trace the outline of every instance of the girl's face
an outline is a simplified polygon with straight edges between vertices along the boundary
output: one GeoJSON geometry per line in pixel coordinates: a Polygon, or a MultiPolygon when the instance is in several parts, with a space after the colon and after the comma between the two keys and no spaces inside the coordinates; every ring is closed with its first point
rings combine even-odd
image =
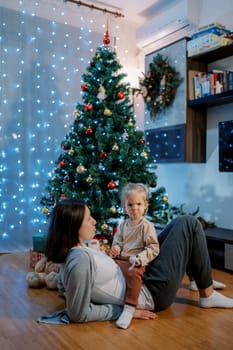
{"type": "Polygon", "coordinates": [[[139,221],[143,216],[148,206],[148,202],[145,199],[143,195],[139,193],[134,193],[136,194],[129,194],[125,201],[125,209],[129,217],[134,221],[139,221]]]}
{"type": "Polygon", "coordinates": [[[95,224],[96,226],[96,221],[91,215],[89,208],[86,205],[85,207],[85,211],[83,221],[81,226],[79,230],[79,239],[80,243],[81,243],[86,240],[90,240],[94,237],[96,229],[95,224]]]}

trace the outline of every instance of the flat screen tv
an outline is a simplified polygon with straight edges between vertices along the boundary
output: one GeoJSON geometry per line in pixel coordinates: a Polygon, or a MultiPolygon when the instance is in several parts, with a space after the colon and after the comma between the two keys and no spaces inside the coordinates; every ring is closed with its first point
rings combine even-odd
{"type": "Polygon", "coordinates": [[[233,120],[228,120],[230,121],[225,121],[219,122],[219,171],[222,172],[233,172],[233,120]]]}

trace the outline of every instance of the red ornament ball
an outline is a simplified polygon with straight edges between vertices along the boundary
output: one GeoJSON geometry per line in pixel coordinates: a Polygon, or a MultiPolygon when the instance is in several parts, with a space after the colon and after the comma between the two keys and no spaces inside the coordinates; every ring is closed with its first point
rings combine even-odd
{"type": "Polygon", "coordinates": [[[100,154],[100,158],[102,159],[106,159],[108,155],[107,156],[107,152],[103,151],[101,151],[100,154]]]}
{"type": "Polygon", "coordinates": [[[85,132],[85,134],[89,136],[93,134],[93,129],[90,127],[88,127],[85,132]]]}
{"type": "Polygon", "coordinates": [[[150,187],[154,188],[158,185],[156,184],[158,183],[154,182],[152,183],[151,183],[150,187]]]}
{"type": "Polygon", "coordinates": [[[105,35],[105,39],[104,37],[103,42],[105,45],[109,45],[110,43],[110,39],[108,35],[105,35]]]}
{"type": "Polygon", "coordinates": [[[88,112],[92,110],[93,108],[93,106],[89,103],[85,105],[85,111],[89,111],[88,112]]]}
{"type": "Polygon", "coordinates": [[[112,189],[116,188],[116,184],[112,179],[108,184],[108,186],[107,184],[108,189],[112,189]]]}
{"type": "Polygon", "coordinates": [[[140,141],[140,144],[145,144],[145,140],[144,139],[140,139],[139,143],[140,141]]]}
{"type": "Polygon", "coordinates": [[[81,86],[81,90],[83,91],[87,91],[87,84],[85,83],[84,82],[81,86]]]}
{"type": "Polygon", "coordinates": [[[60,168],[64,168],[65,164],[63,160],[59,162],[59,166],[60,168]]]}
{"type": "Polygon", "coordinates": [[[121,100],[122,99],[124,98],[124,93],[121,91],[120,90],[117,94],[117,99],[121,100]]]}

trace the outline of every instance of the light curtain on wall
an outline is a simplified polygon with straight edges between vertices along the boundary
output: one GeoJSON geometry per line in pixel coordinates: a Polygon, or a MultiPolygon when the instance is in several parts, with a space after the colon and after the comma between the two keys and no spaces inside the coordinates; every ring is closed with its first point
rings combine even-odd
{"type": "Polygon", "coordinates": [[[90,60],[99,44],[102,44],[103,37],[99,34],[89,31],[84,19],[77,17],[78,29],[69,25],[47,20],[27,12],[23,7],[21,11],[16,11],[0,7],[1,44],[0,101],[1,106],[0,117],[0,252],[24,251],[30,248],[32,244],[32,236],[44,232],[47,226],[47,220],[40,204],[40,197],[45,193],[45,189],[56,159],[61,152],[61,141],[69,130],[69,126],[73,121],[73,112],[76,102],[80,100],[81,75],[85,72],[90,60]]]}

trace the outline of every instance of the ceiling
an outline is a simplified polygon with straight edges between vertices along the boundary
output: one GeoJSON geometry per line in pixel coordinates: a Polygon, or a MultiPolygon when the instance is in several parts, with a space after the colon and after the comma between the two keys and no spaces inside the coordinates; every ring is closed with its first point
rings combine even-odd
{"type": "Polygon", "coordinates": [[[162,12],[170,6],[181,1],[182,0],[106,0],[100,1],[96,0],[94,5],[108,9],[112,11],[116,11],[122,13],[125,17],[125,19],[131,22],[135,22],[137,25],[141,25],[155,16],[162,12]]]}

